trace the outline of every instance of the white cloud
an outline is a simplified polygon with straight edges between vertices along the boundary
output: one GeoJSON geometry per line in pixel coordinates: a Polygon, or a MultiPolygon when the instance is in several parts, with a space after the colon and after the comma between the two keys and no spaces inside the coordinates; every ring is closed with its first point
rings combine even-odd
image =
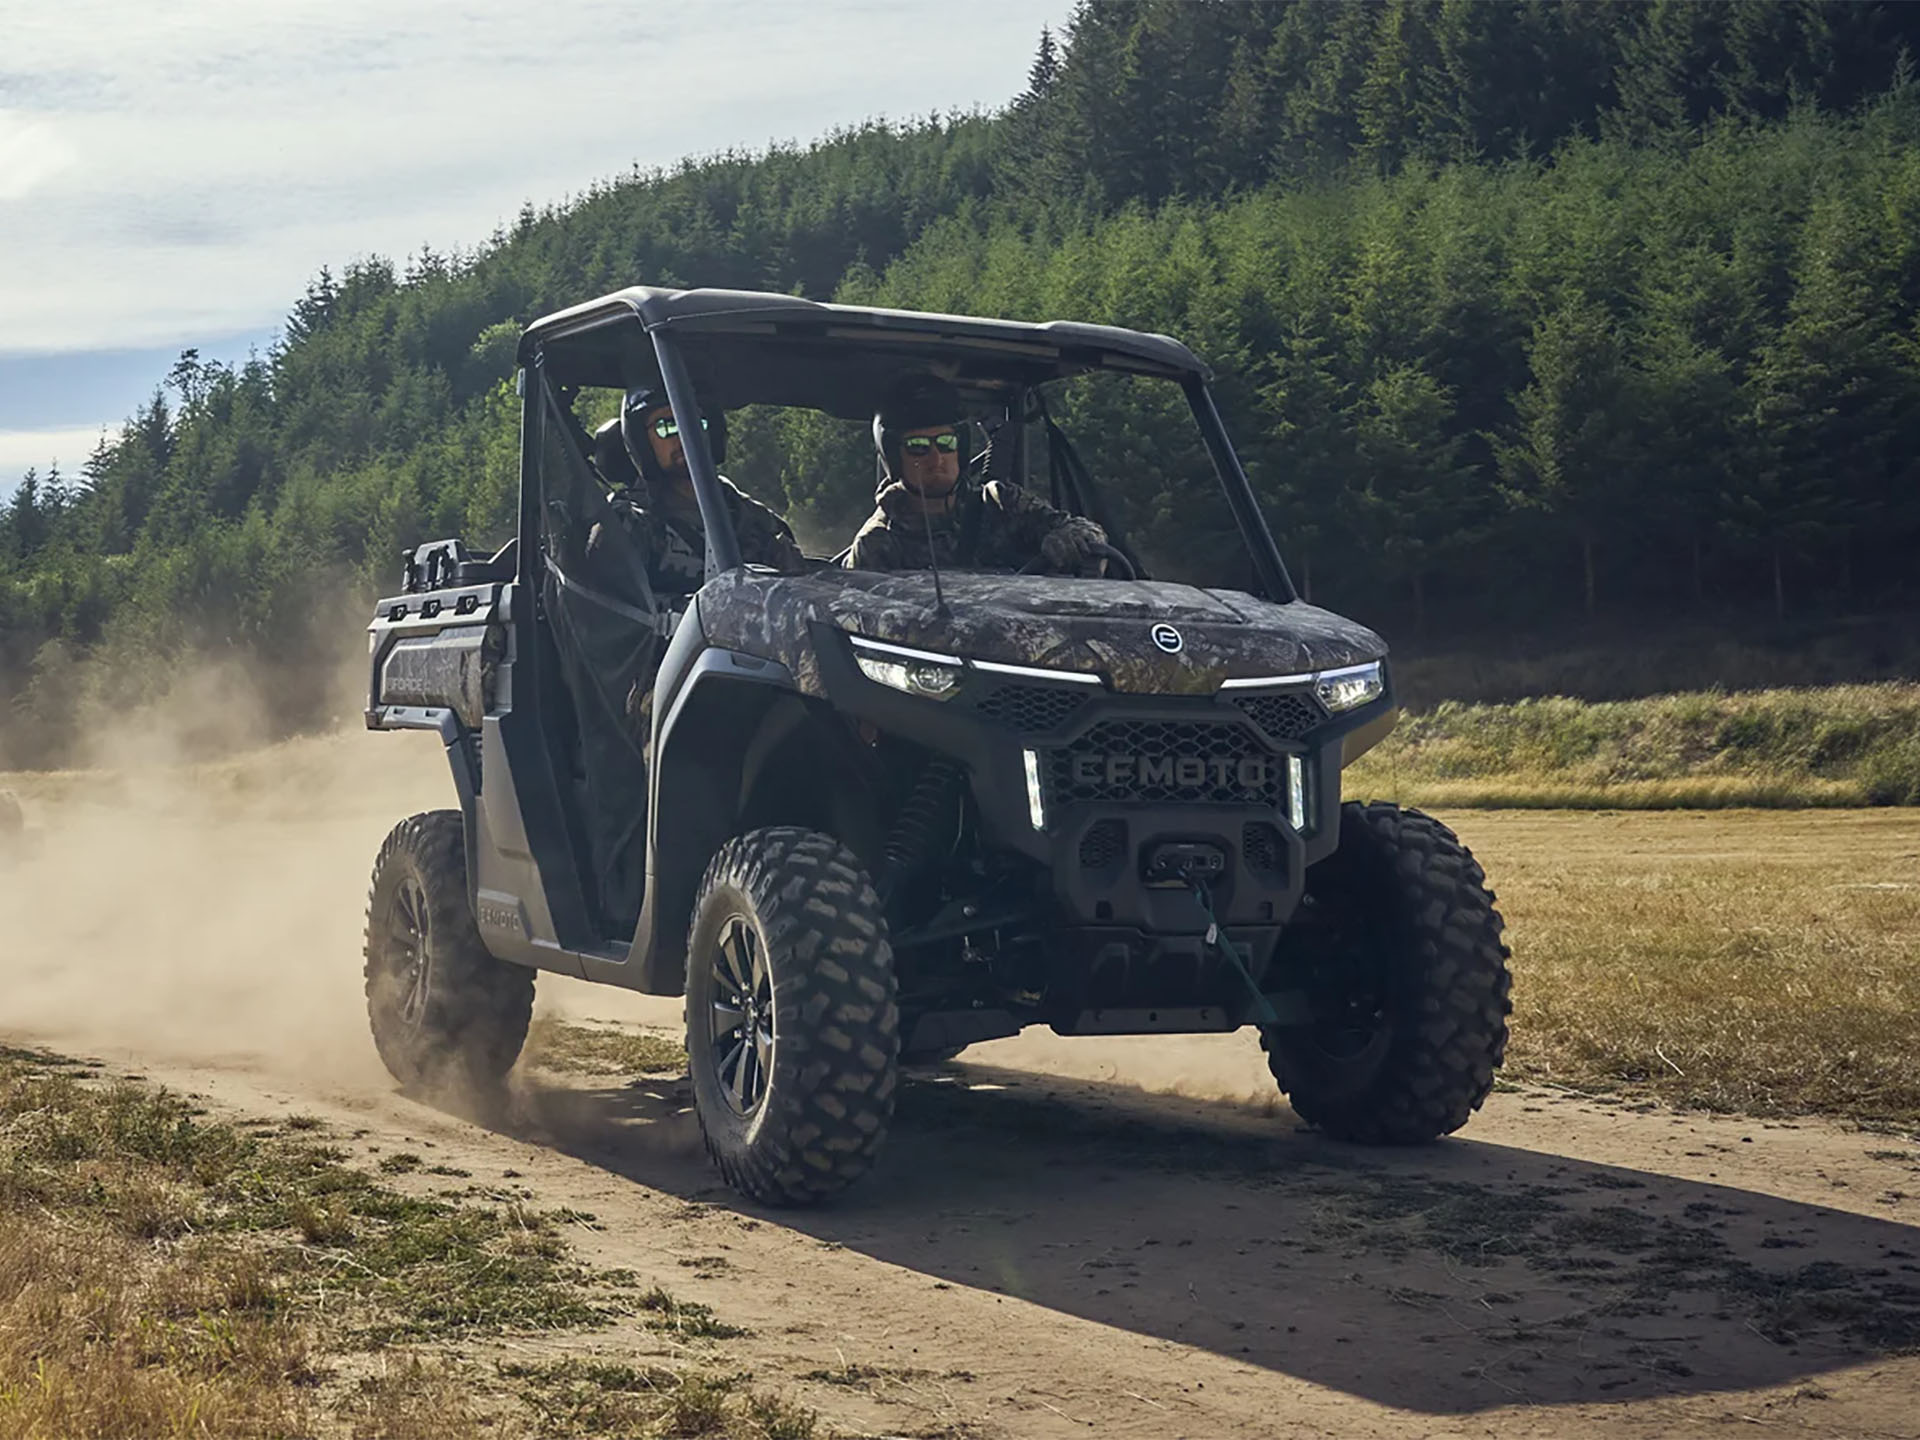
{"type": "Polygon", "coordinates": [[[859,120],[1000,104],[1021,88],[1041,24],[1062,22],[1072,0],[973,0],[962,24],[933,0],[815,0],[807,5],[719,0],[677,7],[588,0],[531,14],[521,0],[275,0],[178,0],[164,7],[127,0],[70,0],[9,19],[1,63],[0,169],[0,352],[195,342],[200,334],[261,328],[279,319],[322,263],[479,244],[527,200],[546,204],[636,164],[669,165],[685,155],[813,136],[859,120]],[[25,178],[8,189],[9,163],[25,178]]]}
{"type": "Polygon", "coordinates": [[[72,164],[75,157],[72,148],[64,142],[51,124],[17,112],[0,110],[0,202],[24,198],[44,182],[72,164]]]}
{"type": "Polygon", "coordinates": [[[76,477],[104,433],[118,433],[119,422],[94,425],[40,430],[0,430],[0,488],[10,490],[29,467],[45,474],[51,463],[57,463],[63,476],[76,477]]]}

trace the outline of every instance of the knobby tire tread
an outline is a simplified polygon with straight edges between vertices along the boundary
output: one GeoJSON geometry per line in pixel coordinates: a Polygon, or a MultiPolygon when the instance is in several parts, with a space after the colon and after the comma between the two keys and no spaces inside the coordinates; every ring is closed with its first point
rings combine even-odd
{"type": "Polygon", "coordinates": [[[392,1076],[408,1087],[450,1082],[489,1085],[501,1080],[516,1062],[530,1026],[535,988],[535,971],[491,956],[479,934],[467,893],[464,823],[459,811],[441,810],[413,815],[393,827],[379,851],[369,889],[364,951],[364,986],[376,1048],[392,1076]],[[408,869],[419,878],[427,898],[433,953],[428,1015],[416,1031],[383,1014],[380,988],[387,978],[381,937],[383,889],[408,869]]]}
{"type": "MultiPolygon", "coordinates": [[[[696,1104],[707,1154],[728,1184],[762,1202],[778,1205],[811,1205],[836,1193],[869,1170],[884,1141],[895,1104],[900,1038],[897,984],[883,908],[870,880],[853,853],[829,835],[797,827],[770,827],[749,832],[722,845],[708,867],[693,914],[696,935],[716,892],[736,892],[748,898],[766,935],[777,1026],[772,1079],[764,1104],[775,1108],[762,1119],[750,1144],[710,1123],[706,1104],[696,1104]]],[[[706,1021],[689,1003],[689,1056],[705,1055],[711,1041],[697,1043],[691,1028],[706,1021]]],[[[712,963],[690,941],[689,965],[712,963]]]]}
{"type": "Polygon", "coordinates": [[[1451,1133],[1463,1126],[1489,1095],[1506,1050],[1511,1002],[1510,950],[1502,938],[1504,925],[1480,864],[1447,826],[1425,813],[1381,802],[1363,804],[1345,804],[1341,849],[1358,840],[1369,854],[1347,857],[1371,868],[1390,893],[1377,896],[1378,903],[1392,907],[1402,923],[1403,954],[1393,957],[1401,1001],[1389,1053],[1370,1085],[1360,1094],[1318,1094],[1305,1069],[1288,1057],[1286,1032],[1263,1028],[1260,1039],[1273,1074],[1301,1119],[1336,1138],[1372,1145],[1417,1144],[1451,1133]]]}

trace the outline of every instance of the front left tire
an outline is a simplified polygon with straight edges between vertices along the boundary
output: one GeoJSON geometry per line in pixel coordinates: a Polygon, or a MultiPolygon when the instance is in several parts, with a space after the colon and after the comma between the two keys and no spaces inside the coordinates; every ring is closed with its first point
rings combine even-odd
{"type": "Polygon", "coordinates": [[[686,1042],[697,1112],[708,1154],[728,1184],[753,1198],[772,1205],[805,1205],[834,1195],[871,1168],[893,1114],[900,1044],[897,986],[884,911],[870,879],[853,853],[829,835],[798,828],[770,827],[749,832],[722,846],[708,868],[695,905],[688,950],[686,1042]]]}

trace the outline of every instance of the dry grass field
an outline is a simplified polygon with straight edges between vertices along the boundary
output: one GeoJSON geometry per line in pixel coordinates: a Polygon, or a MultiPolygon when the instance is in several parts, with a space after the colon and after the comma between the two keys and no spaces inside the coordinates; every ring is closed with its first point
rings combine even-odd
{"type": "Polygon", "coordinates": [[[1508,1077],[1643,1095],[1671,1103],[1766,1114],[1817,1112],[1869,1122],[1920,1123],[1920,810],[1627,812],[1444,812],[1483,863],[1500,897],[1515,954],[1515,1007],[1508,1077]]]}

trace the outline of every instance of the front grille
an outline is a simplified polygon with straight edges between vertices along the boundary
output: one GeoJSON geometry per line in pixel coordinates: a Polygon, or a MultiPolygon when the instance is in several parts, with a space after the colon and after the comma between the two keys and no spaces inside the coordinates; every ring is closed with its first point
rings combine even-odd
{"type": "Polygon", "coordinates": [[[1284,796],[1283,760],[1266,752],[1242,724],[1232,721],[1150,721],[1108,720],[1095,725],[1073,743],[1047,752],[1048,793],[1054,803],[1280,804],[1284,796]]]}
{"type": "Polygon", "coordinates": [[[1284,867],[1284,848],[1282,838],[1276,826],[1263,822],[1250,822],[1242,828],[1242,859],[1249,872],[1261,874],[1278,874],[1284,867]]]}
{"type": "Polygon", "coordinates": [[[1271,739],[1285,743],[1303,738],[1328,718],[1328,712],[1310,695],[1298,692],[1244,696],[1234,702],[1271,739]]]}
{"type": "Polygon", "coordinates": [[[1079,688],[1059,685],[1035,685],[1010,683],[999,685],[977,706],[980,714],[1020,733],[1036,734],[1054,731],[1079,711],[1087,696],[1079,688]]]}
{"type": "Polygon", "coordinates": [[[1127,828],[1124,822],[1114,819],[1103,819],[1089,827],[1079,846],[1079,861],[1083,868],[1096,870],[1105,869],[1117,863],[1125,856],[1128,837],[1127,828]]]}

